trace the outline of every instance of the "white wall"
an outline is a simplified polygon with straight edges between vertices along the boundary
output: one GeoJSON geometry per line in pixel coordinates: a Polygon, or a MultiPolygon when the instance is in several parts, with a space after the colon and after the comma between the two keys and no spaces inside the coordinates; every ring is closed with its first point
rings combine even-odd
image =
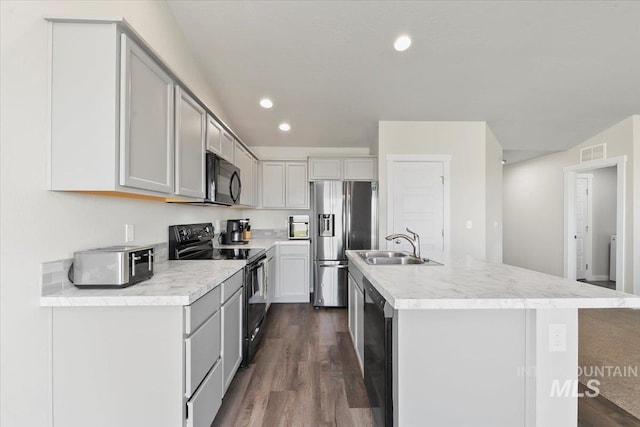
{"type": "Polygon", "coordinates": [[[606,276],[608,281],[609,269],[609,256],[610,236],[616,233],[616,215],[617,211],[616,206],[617,177],[616,166],[598,169],[588,172],[593,174],[592,203],[593,208],[592,221],[592,259],[591,274],[597,276],[606,276]]]}
{"type": "Polygon", "coordinates": [[[94,2],[88,1],[52,2],[15,2],[1,1],[0,5],[1,87],[1,178],[0,219],[1,245],[0,326],[1,330],[0,371],[2,380],[0,388],[0,426],[51,426],[51,309],[39,307],[41,279],[40,265],[44,262],[72,257],[74,251],[93,247],[124,243],[124,224],[135,224],[136,244],[167,241],[167,226],[171,224],[224,219],[239,215],[233,210],[173,205],[147,201],[53,192],[46,191],[47,97],[47,23],[42,19],[45,15],[107,17],[124,16],[172,68],[210,107],[224,118],[204,75],[199,69],[181,32],[177,28],[173,16],[164,2],[94,2]]]}
{"type": "MultiPolygon", "coordinates": [[[[394,230],[387,230],[387,182],[386,157],[390,154],[416,154],[451,155],[451,252],[471,255],[480,259],[486,259],[487,244],[491,247],[492,259],[497,258],[500,251],[499,244],[487,243],[487,202],[491,202],[490,221],[492,225],[494,220],[500,222],[501,203],[499,183],[501,174],[497,168],[501,166],[501,148],[495,137],[491,134],[491,142],[487,144],[488,133],[485,122],[462,121],[458,122],[392,121],[379,121],[378,163],[379,177],[379,231],[380,241],[394,230]],[[473,225],[472,229],[466,229],[466,220],[471,220],[473,225]],[[491,173],[486,167],[490,164],[491,173]]],[[[497,231],[489,238],[493,243],[497,237],[497,231]]]]}
{"type": "Polygon", "coordinates": [[[563,167],[579,164],[579,152],[581,148],[607,142],[607,157],[627,155],[626,175],[625,179],[626,185],[626,269],[625,280],[627,292],[632,292],[634,275],[632,270],[639,264],[633,256],[633,180],[640,170],[633,167],[635,154],[633,148],[634,141],[633,124],[636,118],[630,117],[567,151],[505,166],[504,171],[504,211],[503,246],[505,263],[559,276],[563,276],[563,235],[564,231],[563,216],[563,167]]]}

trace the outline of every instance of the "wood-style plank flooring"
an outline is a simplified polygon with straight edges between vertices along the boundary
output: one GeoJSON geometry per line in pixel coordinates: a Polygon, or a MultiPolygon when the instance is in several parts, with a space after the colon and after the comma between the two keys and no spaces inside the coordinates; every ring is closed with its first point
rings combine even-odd
{"type": "MultiPolygon", "coordinates": [[[[632,415],[622,409],[601,395],[593,398],[585,396],[578,399],[578,427],[640,427],[640,421],[632,415]]],[[[583,385],[579,383],[579,392],[584,393],[590,391],[583,385]]]]}
{"type": "MultiPolygon", "coordinates": [[[[272,304],[269,313],[269,320],[262,345],[253,363],[247,369],[239,371],[226,394],[213,426],[337,426],[367,427],[373,425],[366,392],[348,330],[347,309],[314,309],[311,304],[272,304]]],[[[595,398],[579,398],[578,427],[640,427],[640,421],[603,397],[599,396],[595,398]]]]}
{"type": "Polygon", "coordinates": [[[346,309],[314,309],[311,304],[273,304],[269,311],[269,317],[264,339],[253,363],[247,369],[239,371],[229,388],[213,426],[369,426],[373,425],[365,389],[357,359],[349,335],[346,309]]]}

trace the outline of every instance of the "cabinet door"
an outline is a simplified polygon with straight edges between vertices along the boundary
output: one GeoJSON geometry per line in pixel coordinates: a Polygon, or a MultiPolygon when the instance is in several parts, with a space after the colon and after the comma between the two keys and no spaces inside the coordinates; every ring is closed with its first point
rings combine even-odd
{"type": "Polygon", "coordinates": [[[176,167],[176,194],[186,196],[201,198],[205,198],[205,142],[206,112],[199,104],[178,86],[176,92],[176,167]]]}
{"type": "Polygon", "coordinates": [[[355,300],[355,317],[354,321],[356,326],[356,334],[355,338],[356,348],[356,352],[360,366],[362,375],[364,375],[364,367],[363,363],[364,357],[364,293],[357,286],[354,288],[355,300]]]}
{"type": "Polygon", "coordinates": [[[221,154],[221,130],[219,125],[211,115],[207,114],[207,121],[206,144],[206,149],[209,151],[219,155],[221,154]]]}
{"type": "Polygon", "coordinates": [[[236,294],[229,299],[221,308],[222,312],[223,346],[222,350],[223,376],[224,391],[226,391],[239,367],[242,360],[242,314],[243,291],[239,290],[236,294]]]}
{"type": "Polygon", "coordinates": [[[122,33],[121,38],[121,54],[120,161],[119,185],[173,194],[174,176],[174,137],[173,132],[174,120],[173,116],[174,104],[173,82],[170,76],[137,45],[122,33]]]}
{"type": "Polygon", "coordinates": [[[253,196],[251,206],[258,206],[258,191],[259,185],[258,164],[258,160],[254,157],[252,157],[252,169],[253,185],[252,194],[253,196]]]}
{"type": "Polygon", "coordinates": [[[240,199],[240,204],[248,206],[251,206],[253,202],[253,168],[252,157],[248,151],[238,142],[236,140],[234,154],[235,164],[240,170],[242,189],[240,199]]]}
{"type": "Polygon", "coordinates": [[[376,167],[377,163],[375,158],[347,158],[343,160],[343,180],[350,180],[371,181],[376,179],[377,173],[377,169],[376,167]]]}
{"type": "Polygon", "coordinates": [[[357,348],[356,339],[356,325],[355,321],[356,317],[355,304],[355,285],[354,280],[350,274],[348,274],[348,324],[349,330],[354,348],[355,349],[357,348]]]}
{"type": "Polygon", "coordinates": [[[279,273],[274,302],[309,302],[309,278],[310,274],[309,265],[309,246],[285,245],[278,248],[278,269],[279,273]]]}
{"type": "Polygon", "coordinates": [[[340,180],[342,177],[342,160],[338,159],[320,158],[309,158],[308,164],[309,168],[309,181],[320,180],[340,180]]]}
{"type": "Polygon", "coordinates": [[[285,162],[261,162],[262,170],[262,208],[281,208],[285,207],[285,162]]]}
{"type": "Polygon", "coordinates": [[[285,166],[286,168],[286,177],[285,204],[287,208],[302,209],[309,209],[309,186],[307,168],[307,162],[287,162],[285,166]]]}
{"type": "Polygon", "coordinates": [[[221,130],[220,149],[220,153],[221,157],[233,164],[235,164],[234,158],[235,142],[233,136],[223,129],[221,130]]]}

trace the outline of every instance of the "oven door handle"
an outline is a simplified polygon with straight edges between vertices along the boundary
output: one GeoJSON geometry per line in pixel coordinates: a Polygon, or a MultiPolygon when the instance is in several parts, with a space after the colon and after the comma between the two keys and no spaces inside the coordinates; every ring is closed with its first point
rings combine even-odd
{"type": "Polygon", "coordinates": [[[324,264],[320,264],[319,267],[324,268],[330,268],[343,269],[347,269],[350,267],[347,265],[338,265],[324,264]]]}

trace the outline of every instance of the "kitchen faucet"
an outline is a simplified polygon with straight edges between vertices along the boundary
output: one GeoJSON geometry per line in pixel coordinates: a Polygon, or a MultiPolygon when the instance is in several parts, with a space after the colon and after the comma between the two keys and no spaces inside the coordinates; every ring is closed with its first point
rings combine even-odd
{"type": "Polygon", "coordinates": [[[412,234],[413,238],[408,236],[405,234],[396,233],[386,236],[385,239],[389,241],[400,238],[402,238],[406,240],[412,245],[413,249],[413,256],[417,258],[421,259],[420,244],[420,238],[418,234],[406,227],[406,231],[412,234]]]}

